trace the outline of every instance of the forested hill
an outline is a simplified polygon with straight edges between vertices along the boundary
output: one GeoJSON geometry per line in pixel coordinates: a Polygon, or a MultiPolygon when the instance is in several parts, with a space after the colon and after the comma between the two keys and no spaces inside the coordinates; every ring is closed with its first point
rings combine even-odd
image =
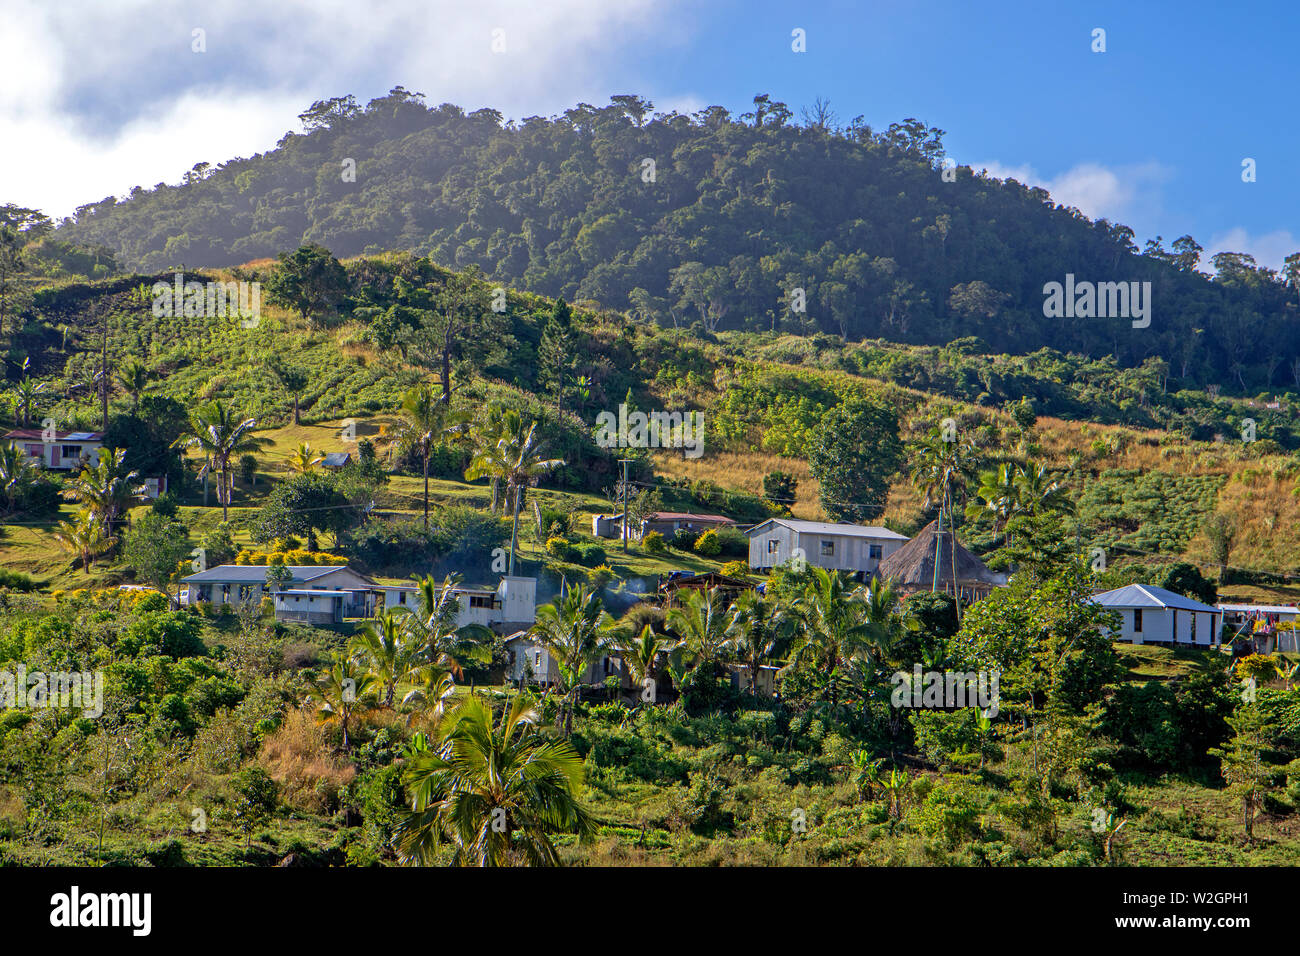
{"type": "Polygon", "coordinates": [[[964,166],[944,176],[942,132],[910,119],[876,132],[858,120],[842,126],[822,107],[795,122],[790,108],[761,96],[743,117],[713,106],[692,116],[655,113],[643,99],[621,95],[602,108],[583,104],[555,117],[508,123],[493,109],[467,113],[449,104],[432,108],[400,87],[362,108],[351,96],[317,103],[302,115],[305,134],[289,134],[270,153],[192,169],[181,185],[133,190],[129,198],[85,205],[60,229],[60,238],[114,249],[124,265],[144,271],[237,264],[317,241],[338,255],[408,248],[454,268],[476,265],[496,281],[550,295],[592,300],[670,325],[803,331],[937,344],[976,335],[992,350],[1026,354],[1044,346],[1096,356],[1112,354],[1127,367],[1157,356],[1166,361],[1172,389],[1218,383],[1237,392],[1300,387],[1300,342],[1295,307],[1300,255],[1289,260],[1289,282],[1242,255],[1215,256],[1213,280],[1199,270],[1201,249],[1189,236],[1139,252],[1130,229],[1055,204],[1045,190],[985,177],[964,166]],[[1045,318],[1043,286],[1069,274],[1084,282],[1151,281],[1151,326],[1137,329],[1125,318],[1045,318]]]}

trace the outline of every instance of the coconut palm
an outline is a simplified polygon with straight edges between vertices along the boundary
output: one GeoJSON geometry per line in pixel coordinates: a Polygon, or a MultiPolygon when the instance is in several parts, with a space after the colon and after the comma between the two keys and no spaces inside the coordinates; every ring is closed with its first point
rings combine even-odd
{"type": "MultiPolygon", "coordinates": [[[[953,514],[955,505],[965,497],[967,485],[974,478],[974,462],[979,450],[969,439],[959,441],[955,435],[949,440],[941,428],[935,427],[919,445],[913,457],[911,473],[914,484],[924,490],[924,507],[928,509],[939,504],[939,532],[943,531],[945,523],[955,545],[955,525],[953,514]]],[[[956,547],[950,548],[953,580],[956,581],[956,547]]],[[[937,590],[939,555],[937,551],[932,590],[937,590]]]]}
{"type": "Polygon", "coordinates": [[[974,499],[965,509],[966,518],[976,520],[984,517],[991,519],[995,536],[1005,527],[1006,522],[1020,510],[1019,499],[1019,488],[1016,481],[1016,469],[1011,463],[1001,463],[996,468],[980,472],[979,484],[974,494],[974,499]]]}
{"type": "Polygon", "coordinates": [[[556,660],[562,682],[561,691],[566,699],[561,720],[561,729],[566,735],[571,734],[579,687],[587,670],[609,646],[618,642],[623,636],[604,607],[597,590],[578,585],[537,610],[536,620],[529,632],[556,660]]]}
{"type": "Polygon", "coordinates": [[[656,633],[650,624],[646,624],[636,636],[627,635],[617,645],[617,650],[624,665],[628,668],[635,684],[643,688],[651,687],[655,679],[658,661],[660,654],[671,654],[680,646],[680,642],[666,635],[656,633]]]}
{"type": "Polygon", "coordinates": [[[580,800],[583,776],[583,762],[565,741],[549,741],[535,730],[541,716],[530,696],[517,695],[495,726],[489,706],[479,699],[469,698],[446,718],[435,741],[417,733],[406,754],[403,782],[411,801],[411,810],[398,824],[394,838],[401,861],[409,865],[434,863],[438,847],[447,840],[455,846],[453,861],[459,865],[498,866],[520,861],[532,865],[558,865],[559,856],[549,836],[556,832],[575,832],[583,842],[594,836],[595,824],[580,800]]]}
{"type": "Polygon", "coordinates": [[[86,510],[82,510],[73,521],[62,521],[53,532],[54,539],[61,547],[81,560],[84,573],[88,574],[90,565],[94,558],[110,549],[116,538],[106,531],[104,523],[86,510]]]}
{"type": "Polygon", "coordinates": [[[421,383],[404,393],[401,400],[401,413],[404,420],[397,433],[398,440],[402,445],[415,451],[422,461],[424,484],[424,529],[428,531],[429,499],[429,467],[432,450],[444,437],[460,434],[464,429],[469,417],[466,413],[453,410],[444,402],[429,383],[421,383]]]}
{"type": "Polygon", "coordinates": [[[483,443],[477,445],[465,474],[466,481],[495,476],[504,484],[513,508],[513,529],[508,573],[513,575],[518,538],[518,525],[523,492],[525,488],[536,484],[540,477],[566,464],[563,460],[543,457],[542,447],[537,435],[537,422],[525,422],[516,410],[507,410],[501,417],[501,432],[493,443],[490,436],[480,436],[483,443]]]}
{"type": "Polygon", "coordinates": [[[680,603],[668,611],[666,627],[679,636],[683,643],[683,650],[693,666],[713,666],[725,655],[728,643],[728,629],[731,623],[729,607],[719,589],[715,587],[705,592],[690,590],[680,594],[680,603]]]}
{"type": "Polygon", "coordinates": [[[99,448],[94,464],[87,462],[73,479],[71,485],[64,493],[67,498],[82,504],[93,518],[101,524],[107,534],[111,534],[116,523],[133,503],[146,497],[144,486],[136,483],[138,472],[125,470],[125,450],[119,449],[99,448]]]}
{"type": "Polygon", "coordinates": [[[392,609],[385,609],[375,620],[366,622],[350,641],[349,650],[360,657],[379,685],[381,706],[389,708],[393,707],[396,684],[408,674],[413,665],[414,651],[409,642],[409,630],[405,627],[407,616],[392,609]]]}
{"type": "Polygon", "coordinates": [[[222,506],[223,520],[227,520],[232,487],[230,476],[231,463],[242,453],[259,450],[269,444],[268,440],[256,436],[253,432],[259,422],[253,418],[241,419],[230,404],[223,404],[216,399],[196,407],[192,414],[188,433],[177,439],[173,446],[180,448],[198,448],[204,457],[204,463],[198,475],[203,480],[214,471],[218,476],[218,499],[222,506]]]}
{"type": "Polygon", "coordinates": [[[432,575],[417,581],[414,608],[403,608],[396,611],[407,615],[403,625],[410,635],[413,650],[412,667],[435,666],[445,669],[458,679],[461,675],[463,667],[470,662],[487,663],[491,661],[492,631],[478,623],[460,624],[462,608],[458,576],[447,575],[440,584],[432,575]]]}
{"type": "MultiPolygon", "coordinates": [[[[484,407],[475,421],[469,429],[468,436],[471,446],[475,448],[483,448],[495,446],[504,434],[505,409],[497,403],[489,403],[484,407]]],[[[490,513],[496,514],[501,504],[500,494],[501,478],[495,474],[490,474],[490,513]]]]}
{"type": "Polygon", "coordinates": [[[1051,511],[1066,512],[1073,512],[1073,505],[1069,498],[1065,485],[1052,476],[1046,465],[1031,463],[1016,470],[1017,502],[1020,510],[1034,516],[1051,511]]]}
{"type": "Polygon", "coordinates": [[[376,678],[359,662],[345,654],[336,654],[332,664],[317,680],[316,685],[323,700],[316,712],[317,723],[322,725],[337,723],[341,729],[343,750],[347,751],[350,746],[350,727],[352,719],[369,708],[365,696],[376,687],[376,678]]]}
{"type": "Polygon", "coordinates": [[[324,455],[313,451],[309,443],[301,443],[290,457],[288,461],[290,469],[296,473],[303,474],[314,473],[325,459],[324,455]]]}
{"type": "Polygon", "coordinates": [[[405,677],[415,685],[404,697],[402,703],[425,716],[435,724],[441,720],[454,703],[456,684],[450,669],[436,664],[415,665],[405,677]]]}
{"type": "Polygon", "coordinates": [[[148,384],[150,377],[148,368],[139,359],[128,359],[122,364],[115,377],[120,388],[130,396],[132,402],[131,406],[133,413],[138,407],[140,398],[148,384]]]}
{"type": "Polygon", "coordinates": [[[726,632],[728,636],[725,647],[749,668],[750,695],[757,696],[757,678],[760,667],[771,659],[783,642],[792,632],[794,621],[783,605],[754,591],[748,591],[735,602],[726,632]]]}
{"type": "Polygon", "coordinates": [[[12,443],[0,444],[0,493],[4,496],[6,503],[6,513],[13,513],[17,500],[31,487],[38,477],[40,470],[34,459],[29,456],[12,443]]]}
{"type": "Polygon", "coordinates": [[[826,677],[830,704],[833,709],[838,705],[838,689],[851,659],[866,657],[879,650],[886,641],[879,624],[868,618],[867,589],[861,586],[853,587],[841,572],[811,566],[812,577],[803,593],[796,599],[794,637],[789,661],[782,674],[802,664],[810,665],[826,677]]]}

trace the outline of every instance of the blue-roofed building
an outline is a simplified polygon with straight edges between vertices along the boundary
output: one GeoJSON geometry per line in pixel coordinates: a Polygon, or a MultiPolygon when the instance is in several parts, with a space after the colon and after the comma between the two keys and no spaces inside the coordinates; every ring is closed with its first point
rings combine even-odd
{"type": "Polygon", "coordinates": [[[1132,584],[1095,595],[1091,600],[1117,613],[1120,619],[1120,629],[1110,635],[1114,640],[1139,644],[1149,643],[1206,647],[1217,647],[1220,642],[1222,613],[1220,609],[1157,586],[1142,584],[1132,584]]]}

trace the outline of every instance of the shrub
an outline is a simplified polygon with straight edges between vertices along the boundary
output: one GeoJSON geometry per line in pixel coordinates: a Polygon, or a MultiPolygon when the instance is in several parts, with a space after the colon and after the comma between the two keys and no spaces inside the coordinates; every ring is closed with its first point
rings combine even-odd
{"type": "Polygon", "coordinates": [[[607,556],[605,549],[599,545],[593,544],[584,547],[580,549],[581,555],[581,563],[585,566],[594,568],[605,563],[607,556]]]}
{"type": "Polygon", "coordinates": [[[747,560],[734,560],[722,565],[721,573],[727,576],[744,579],[749,573],[750,569],[747,560]]]}
{"type": "Polygon", "coordinates": [[[641,538],[641,547],[650,554],[655,555],[663,555],[667,550],[662,533],[655,531],[649,531],[641,538]]]}
{"type": "Polygon", "coordinates": [[[706,557],[716,557],[721,553],[722,547],[717,531],[712,529],[703,533],[695,542],[694,549],[700,555],[706,557]]]}
{"type": "Polygon", "coordinates": [[[588,584],[595,589],[601,589],[608,585],[613,578],[613,570],[608,566],[603,564],[589,570],[587,574],[588,584]]]}
{"type": "Polygon", "coordinates": [[[568,563],[578,563],[581,557],[581,552],[563,537],[552,537],[547,540],[545,547],[548,554],[557,561],[568,563]]]}
{"type": "Polygon", "coordinates": [[[678,529],[674,533],[670,543],[673,548],[680,551],[693,551],[698,537],[695,533],[684,529],[678,529]]]}

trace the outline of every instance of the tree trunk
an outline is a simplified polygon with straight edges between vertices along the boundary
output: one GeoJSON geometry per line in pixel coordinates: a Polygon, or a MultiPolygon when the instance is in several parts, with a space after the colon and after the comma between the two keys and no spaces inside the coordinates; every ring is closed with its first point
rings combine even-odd
{"type": "Polygon", "coordinates": [[[218,497],[222,504],[223,516],[223,521],[228,521],[228,509],[230,496],[229,489],[228,472],[224,463],[219,476],[220,484],[218,490],[218,497]]]}
{"type": "Polygon", "coordinates": [[[427,534],[428,528],[429,502],[429,450],[426,445],[423,461],[424,495],[424,516],[423,518],[424,530],[427,534]]]}
{"type": "Polygon", "coordinates": [[[299,396],[296,392],[293,397],[294,409],[293,420],[295,425],[300,425],[300,403],[299,396]]]}
{"type": "Polygon", "coordinates": [[[522,486],[516,486],[515,495],[510,559],[508,575],[513,576],[515,567],[515,554],[517,546],[518,534],[519,514],[521,506],[521,494],[522,486]]]}

